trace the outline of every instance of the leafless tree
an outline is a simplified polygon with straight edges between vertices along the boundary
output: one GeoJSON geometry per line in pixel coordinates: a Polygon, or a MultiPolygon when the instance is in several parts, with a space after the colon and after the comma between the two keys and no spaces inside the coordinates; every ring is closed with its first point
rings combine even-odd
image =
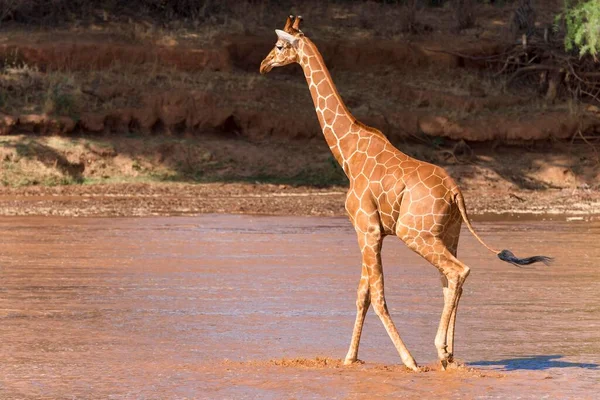
{"type": "Polygon", "coordinates": [[[470,28],[474,26],[475,22],[474,6],[475,0],[453,0],[454,13],[456,24],[456,28],[459,30],[470,28]]]}
{"type": "Polygon", "coordinates": [[[510,32],[513,37],[516,37],[520,34],[525,34],[529,36],[535,31],[536,14],[532,0],[520,0],[517,2],[517,6],[513,14],[509,26],[510,32]]]}
{"type": "Polygon", "coordinates": [[[415,32],[417,27],[416,20],[416,16],[417,0],[406,0],[406,21],[405,30],[409,32],[415,32]]]}

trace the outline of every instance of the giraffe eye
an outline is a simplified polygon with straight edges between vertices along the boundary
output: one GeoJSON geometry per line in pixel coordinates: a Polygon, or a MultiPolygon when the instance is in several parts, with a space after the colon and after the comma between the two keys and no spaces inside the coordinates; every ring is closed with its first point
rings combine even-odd
{"type": "Polygon", "coordinates": [[[283,45],[278,45],[280,44],[276,45],[276,48],[281,51],[283,49],[283,45]]]}

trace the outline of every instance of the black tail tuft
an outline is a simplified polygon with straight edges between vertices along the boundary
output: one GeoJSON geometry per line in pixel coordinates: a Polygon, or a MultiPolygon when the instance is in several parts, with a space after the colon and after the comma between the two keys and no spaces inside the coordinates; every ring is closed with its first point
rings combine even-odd
{"type": "Polygon", "coordinates": [[[499,258],[503,261],[508,262],[518,267],[525,265],[534,264],[532,263],[541,262],[545,264],[545,265],[549,265],[554,259],[546,256],[534,256],[526,258],[517,258],[510,250],[504,250],[497,254],[499,258]]]}

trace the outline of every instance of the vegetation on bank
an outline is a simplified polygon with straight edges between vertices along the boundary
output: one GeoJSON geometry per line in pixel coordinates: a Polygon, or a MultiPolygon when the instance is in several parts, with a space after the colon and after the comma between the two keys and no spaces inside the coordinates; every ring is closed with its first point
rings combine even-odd
{"type": "Polygon", "coordinates": [[[123,137],[69,137],[20,135],[0,136],[0,186],[15,187],[36,185],[51,186],[71,184],[185,182],[207,183],[216,182],[238,182],[283,184],[322,187],[347,184],[347,179],[341,168],[330,154],[326,146],[293,145],[284,141],[268,144],[247,143],[242,141],[227,144],[216,139],[196,138],[180,138],[164,136],[146,137],[135,135],[123,137]]]}
{"type": "Polygon", "coordinates": [[[598,62],[597,56],[600,49],[600,2],[596,0],[579,1],[565,0],[565,9],[563,13],[557,17],[557,23],[561,23],[561,18],[564,18],[565,29],[566,33],[565,38],[565,46],[568,51],[576,50],[582,56],[590,55],[598,62]]]}
{"type": "Polygon", "coordinates": [[[363,122],[379,127],[395,140],[411,139],[431,150],[414,156],[437,163],[432,153],[446,154],[441,162],[471,163],[456,152],[455,142],[442,138],[439,132],[475,131],[482,137],[489,126],[534,137],[531,132],[546,131],[543,141],[565,141],[551,132],[572,132],[570,142],[595,146],[599,139],[594,127],[586,133],[586,117],[600,114],[599,108],[581,102],[600,102],[600,84],[597,77],[599,1],[572,1],[553,8],[540,2],[489,0],[437,0],[304,2],[301,10],[289,0],[238,1],[180,0],[114,0],[82,1],[0,0],[0,28],[13,43],[36,46],[36,35],[47,38],[89,37],[94,52],[99,41],[108,41],[107,53],[136,48],[175,50],[163,64],[155,60],[134,65],[116,61],[103,68],[71,69],[68,63],[53,68],[20,62],[18,49],[3,59],[0,69],[0,132],[26,135],[0,137],[0,185],[9,186],[142,181],[243,181],[324,186],[345,183],[345,176],[326,150],[315,161],[314,145],[306,153],[305,161],[281,170],[276,165],[289,163],[289,152],[300,151],[285,140],[290,137],[304,138],[304,144],[320,134],[305,85],[290,68],[267,78],[258,77],[251,50],[264,45],[260,40],[233,48],[231,42],[220,41],[230,52],[223,58],[233,66],[227,69],[180,71],[168,62],[185,58],[177,50],[208,48],[224,37],[257,39],[282,24],[282,15],[302,12],[307,21],[307,34],[336,48],[337,43],[349,43],[357,51],[369,51],[368,44],[402,43],[422,41],[435,48],[426,55],[443,61],[437,69],[391,64],[381,57],[364,68],[334,68],[335,80],[350,108],[363,122]],[[220,147],[239,141],[238,155],[232,156],[203,146],[210,133],[220,135],[220,147]],[[463,43],[484,43],[491,38],[494,43],[506,43],[489,56],[478,47],[474,53],[462,54],[463,43]],[[259,147],[278,133],[281,146],[276,163],[259,147]],[[565,115],[560,124],[540,123],[538,116],[565,115]],[[244,152],[251,148],[263,155],[252,158],[253,166],[247,170],[244,152]],[[44,135],[58,132],[75,138],[27,138],[29,134],[44,135]],[[247,68],[226,57],[250,54],[247,68]],[[296,109],[293,127],[281,111],[296,109]],[[440,52],[434,38],[441,34],[448,41],[440,52]],[[199,115],[214,117],[209,124],[197,119],[199,115]],[[390,87],[389,80],[401,75],[401,81],[390,87]],[[113,39],[121,48],[109,48],[113,39]]]}

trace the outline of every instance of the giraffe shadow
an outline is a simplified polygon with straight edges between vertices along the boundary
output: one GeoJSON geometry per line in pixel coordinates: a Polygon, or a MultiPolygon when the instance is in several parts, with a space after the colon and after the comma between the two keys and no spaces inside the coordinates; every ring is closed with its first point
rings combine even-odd
{"type": "Polygon", "coordinates": [[[505,371],[528,370],[545,370],[553,368],[580,368],[594,370],[600,369],[600,365],[593,363],[581,363],[565,361],[561,361],[562,355],[544,355],[542,356],[531,356],[492,361],[480,361],[468,363],[471,366],[478,367],[493,366],[500,367],[505,371]]]}

